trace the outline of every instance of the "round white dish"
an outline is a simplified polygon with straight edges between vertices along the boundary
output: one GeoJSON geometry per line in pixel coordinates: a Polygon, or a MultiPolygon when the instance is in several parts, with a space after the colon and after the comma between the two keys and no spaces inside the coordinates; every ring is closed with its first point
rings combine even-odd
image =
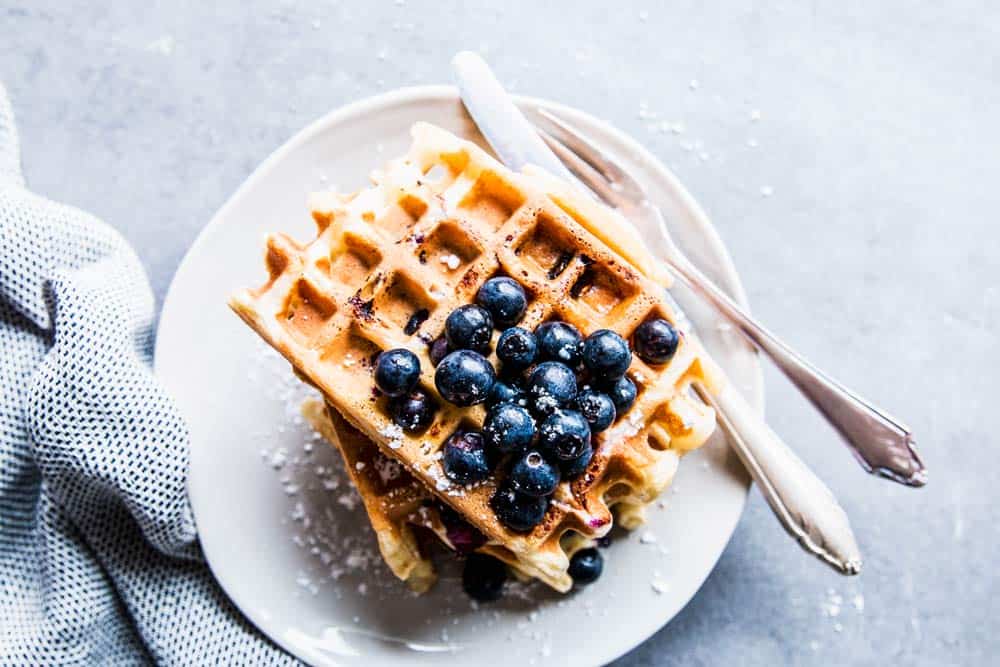
{"type": "MultiPolygon", "coordinates": [[[[262,238],[269,231],[283,230],[300,239],[311,238],[312,224],[305,205],[308,192],[335,186],[344,192],[364,185],[369,169],[407,149],[410,124],[423,119],[483,144],[451,87],[437,86],[397,90],[334,111],[300,132],[269,157],[247,180],[206,226],[180,265],[163,306],[156,351],[156,371],[188,420],[191,436],[189,492],[205,556],[216,578],[240,610],[265,634],[303,660],[317,665],[388,664],[483,665],[502,657],[508,664],[585,665],[606,663],[642,642],[667,622],[690,600],[716,563],[741,514],[750,480],[720,435],[684,459],[673,488],[650,510],[647,528],[618,536],[607,550],[604,577],[586,589],[563,598],[539,584],[515,585],[502,602],[476,607],[461,593],[457,566],[447,554],[438,558],[440,581],[431,593],[415,597],[381,565],[364,512],[343,476],[338,456],[297,417],[298,402],[306,394],[285,364],[226,307],[227,296],[238,288],[263,283],[262,238]]],[[[633,140],[588,114],[545,101],[519,97],[518,104],[543,106],[568,119],[622,159],[663,208],[676,239],[708,273],[745,303],[735,268],[702,210],[665,167],[633,140]]],[[[679,289],[677,295],[711,352],[754,405],[763,408],[762,379],[755,355],[679,289]]]]}

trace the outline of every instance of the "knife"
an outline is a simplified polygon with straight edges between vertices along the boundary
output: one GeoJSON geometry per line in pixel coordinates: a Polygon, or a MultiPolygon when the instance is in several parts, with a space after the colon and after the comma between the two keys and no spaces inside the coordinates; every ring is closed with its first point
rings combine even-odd
{"type": "MultiPolygon", "coordinates": [[[[695,386],[696,393],[716,410],[717,421],[786,531],[796,539],[803,548],[844,574],[854,575],[860,572],[861,556],[847,516],[828,488],[771,429],[728,381],[721,394],[715,398],[699,386],[695,386]]],[[[512,169],[519,171],[528,165],[535,165],[573,184],[576,180],[515,105],[484,60],[476,54],[468,51],[456,54],[452,62],[461,98],[472,118],[501,161],[512,169]]],[[[673,306],[682,319],[678,323],[687,335],[693,335],[693,328],[683,311],[674,301],[673,306]]],[[[635,233],[631,225],[623,218],[621,223],[635,233]]]]}

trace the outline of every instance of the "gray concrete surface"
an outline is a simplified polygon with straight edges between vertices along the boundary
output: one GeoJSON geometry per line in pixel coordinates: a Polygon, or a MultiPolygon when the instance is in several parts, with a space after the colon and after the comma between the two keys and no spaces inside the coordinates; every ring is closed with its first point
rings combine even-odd
{"type": "Polygon", "coordinates": [[[1000,165],[1000,8],[993,2],[757,2],[581,3],[415,1],[376,3],[109,2],[0,0],[0,72],[19,116],[27,181],[38,192],[89,210],[124,232],[146,263],[160,299],[185,249],[216,209],[267,154],[315,117],[338,105],[398,86],[447,81],[450,54],[467,47],[483,50],[511,88],[577,105],[628,129],[670,165],[709,211],[736,259],[757,313],[822,366],[913,424],[932,475],[926,490],[905,489],[864,476],[832,435],[777,375],[768,374],[769,420],[826,479],[847,508],[868,561],[861,577],[846,581],[803,556],[786,539],[756,491],[725,555],[701,592],[671,624],[621,661],[620,665],[996,664],[1000,588],[992,561],[998,541],[998,315],[1000,307],[1000,165]]]}

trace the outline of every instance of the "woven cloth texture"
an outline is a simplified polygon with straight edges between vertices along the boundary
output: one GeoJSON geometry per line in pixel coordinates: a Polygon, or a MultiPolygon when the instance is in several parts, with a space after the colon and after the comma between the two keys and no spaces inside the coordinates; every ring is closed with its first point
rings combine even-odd
{"type": "Polygon", "coordinates": [[[235,609],[212,578],[203,560],[186,492],[188,437],[185,423],[152,374],[154,300],[142,266],[126,241],[113,229],[85,212],[38,197],[27,189],[21,173],[17,133],[7,93],[0,84],[0,665],[236,664],[259,665],[294,664],[294,660],[262,636],[235,609]]]}

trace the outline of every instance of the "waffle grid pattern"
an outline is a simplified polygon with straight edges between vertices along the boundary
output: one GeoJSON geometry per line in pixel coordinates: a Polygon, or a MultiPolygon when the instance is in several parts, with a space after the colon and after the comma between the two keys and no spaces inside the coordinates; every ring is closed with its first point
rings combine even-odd
{"type": "Polygon", "coordinates": [[[627,522],[639,522],[642,509],[670,482],[681,454],[704,443],[714,427],[714,414],[686,391],[693,379],[713,388],[716,372],[696,341],[684,338],[670,363],[651,368],[636,357],[628,373],[640,390],[636,403],[612,428],[595,438],[595,456],[588,470],[570,483],[561,484],[543,523],[526,535],[505,530],[488,507],[494,484],[467,488],[451,484],[442,473],[439,450],[448,436],[465,423],[482,424],[483,407],[459,408],[442,401],[435,390],[428,345],[443,331],[445,317],[457,306],[472,302],[480,285],[494,275],[508,275],[522,284],[529,296],[529,308],[521,325],[530,328],[548,320],[567,320],[585,334],[607,327],[627,338],[647,318],[675,320],[658,284],[638,271],[590,231],[614,223],[613,218],[593,220],[594,207],[575,202],[563,192],[555,198],[526,177],[509,171],[479,148],[430,125],[417,124],[410,153],[374,175],[375,186],[352,197],[325,194],[311,203],[319,234],[305,246],[281,234],[269,237],[266,261],[271,279],[262,287],[235,295],[231,306],[318,388],[347,420],[408,468],[498,546],[559,588],[568,588],[568,559],[559,542],[566,530],[596,538],[611,529],[610,504],[623,503],[627,522]],[[409,437],[390,422],[386,399],[372,392],[371,365],[379,351],[404,346],[419,356],[423,370],[421,386],[439,402],[435,420],[425,433],[409,437]],[[589,211],[591,217],[582,221],[579,211],[589,211]]]}

